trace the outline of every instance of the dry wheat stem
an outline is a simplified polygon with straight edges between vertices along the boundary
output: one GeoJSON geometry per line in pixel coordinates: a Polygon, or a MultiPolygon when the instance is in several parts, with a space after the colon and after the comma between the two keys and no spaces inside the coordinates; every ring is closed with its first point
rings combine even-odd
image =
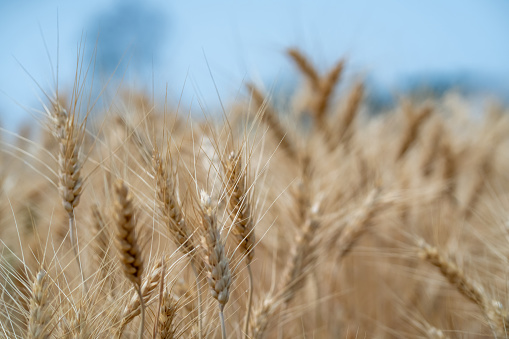
{"type": "Polygon", "coordinates": [[[110,282],[112,281],[110,273],[112,269],[112,262],[110,256],[110,238],[103,215],[97,203],[92,206],[92,214],[93,226],[92,224],[93,242],[92,247],[97,261],[100,266],[101,278],[105,282],[109,281],[110,282]]]}
{"type": "Polygon", "coordinates": [[[251,318],[253,295],[254,291],[253,276],[251,265],[252,264],[247,264],[247,268],[249,277],[249,293],[248,297],[247,310],[245,318],[244,331],[245,338],[248,338],[249,334],[250,316],[251,318]]]}
{"type": "Polygon", "coordinates": [[[195,277],[195,281],[197,293],[198,303],[197,310],[198,308],[198,333],[199,339],[202,339],[203,328],[202,321],[202,301],[201,292],[200,275],[197,270],[193,262],[191,262],[191,266],[193,273],[195,277]]]}
{"type": "Polygon", "coordinates": [[[75,219],[74,214],[69,216],[69,231],[71,244],[73,249],[73,253],[79,269],[81,277],[82,282],[81,282],[83,293],[84,294],[86,294],[88,288],[87,287],[87,280],[86,282],[84,271],[81,262],[79,254],[79,249],[77,239],[78,239],[77,234],[77,230],[75,226],[75,219]]]}
{"type": "Polygon", "coordinates": [[[227,339],[226,327],[225,323],[224,314],[224,309],[223,307],[222,309],[220,305],[220,311],[219,313],[221,325],[222,337],[222,339],[227,339]]]}
{"type": "Polygon", "coordinates": [[[479,165],[479,169],[471,192],[465,205],[464,212],[465,219],[468,220],[474,213],[477,204],[480,199],[485,188],[486,183],[485,182],[491,175],[496,145],[493,145],[493,148],[489,150],[484,150],[484,154],[482,154],[481,160],[479,165]]]}

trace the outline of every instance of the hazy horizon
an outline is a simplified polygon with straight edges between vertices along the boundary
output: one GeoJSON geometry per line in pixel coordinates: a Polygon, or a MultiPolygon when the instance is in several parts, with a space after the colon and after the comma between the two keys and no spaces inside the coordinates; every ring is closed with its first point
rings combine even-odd
{"type": "Polygon", "coordinates": [[[31,1],[22,4],[2,3],[0,70],[0,121],[9,129],[31,116],[14,102],[31,109],[41,109],[38,100],[42,93],[20,65],[47,91],[54,91],[55,83],[52,69],[56,72],[58,40],[58,77],[61,90],[72,84],[76,65],[77,46],[81,41],[86,43],[86,61],[97,41],[96,82],[104,82],[123,57],[116,75],[123,78],[124,84],[151,92],[153,86],[156,98],[163,98],[167,84],[169,98],[176,102],[183,91],[184,106],[198,108],[197,99],[211,110],[218,106],[217,89],[221,98],[228,101],[235,97],[245,79],[253,80],[270,88],[274,82],[296,80],[293,67],[283,54],[286,47],[298,46],[324,70],[341,57],[346,57],[350,76],[361,75],[389,93],[401,89],[402,84],[416,78],[432,75],[462,79],[471,77],[473,82],[500,96],[509,95],[509,46],[506,42],[509,31],[509,3],[502,1],[461,1],[415,3],[362,1],[353,3],[324,1],[310,3],[285,1],[274,3],[265,0],[255,3],[228,1],[217,3],[148,1],[142,5],[131,1],[91,1],[87,3],[73,4],[57,0],[43,3],[31,1]]]}

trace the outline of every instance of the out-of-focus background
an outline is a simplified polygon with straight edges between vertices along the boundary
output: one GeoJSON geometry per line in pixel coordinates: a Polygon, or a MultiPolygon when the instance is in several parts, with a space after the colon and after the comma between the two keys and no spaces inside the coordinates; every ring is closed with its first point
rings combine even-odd
{"type": "Polygon", "coordinates": [[[7,129],[14,129],[23,120],[31,119],[30,112],[41,107],[42,91],[52,92],[56,87],[56,76],[58,68],[58,88],[65,91],[71,87],[75,76],[78,52],[81,48],[85,67],[93,58],[94,90],[96,94],[109,80],[110,96],[120,84],[145,91],[161,100],[167,91],[169,100],[176,104],[182,93],[183,109],[211,112],[219,108],[220,100],[232,101],[243,88],[243,80],[253,80],[273,90],[290,90],[298,79],[284,52],[287,47],[298,46],[324,71],[342,56],[348,58],[348,76],[361,76],[366,80],[371,100],[376,104],[388,104],[397,93],[437,95],[452,88],[478,100],[491,96],[507,102],[509,97],[509,0],[385,1],[366,0],[358,1],[164,1],[92,0],[81,2],[59,0],[37,1],[5,1],[0,1],[0,121],[7,129]]]}

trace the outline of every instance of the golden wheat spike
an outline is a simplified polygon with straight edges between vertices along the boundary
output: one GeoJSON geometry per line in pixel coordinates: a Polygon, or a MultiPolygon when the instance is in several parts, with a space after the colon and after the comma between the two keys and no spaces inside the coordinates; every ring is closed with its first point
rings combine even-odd
{"type": "Polygon", "coordinates": [[[295,148],[295,144],[290,139],[290,137],[281,124],[278,118],[276,113],[268,104],[265,99],[263,95],[257,88],[254,84],[248,83],[247,87],[253,97],[253,99],[258,106],[261,111],[261,120],[266,123],[269,128],[270,128],[276,139],[279,143],[280,147],[290,158],[294,159],[298,159],[298,153],[295,148]]]}
{"type": "Polygon", "coordinates": [[[31,339],[45,339],[50,337],[50,324],[52,313],[49,307],[49,285],[46,272],[44,270],[40,270],[36,276],[32,286],[32,293],[30,301],[30,314],[27,337],[31,339]]]}
{"type": "Polygon", "coordinates": [[[318,89],[320,86],[320,78],[316,70],[302,52],[295,48],[291,48],[286,51],[289,56],[295,63],[299,69],[306,77],[310,82],[314,89],[318,89]]]}

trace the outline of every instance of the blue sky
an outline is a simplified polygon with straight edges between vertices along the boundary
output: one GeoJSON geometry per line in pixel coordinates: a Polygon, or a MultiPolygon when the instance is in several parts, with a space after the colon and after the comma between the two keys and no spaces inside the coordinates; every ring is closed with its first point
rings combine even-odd
{"type": "Polygon", "coordinates": [[[99,31],[99,40],[119,36],[116,40],[130,62],[124,82],[151,92],[153,82],[156,98],[163,98],[168,83],[169,99],[177,100],[184,87],[184,103],[197,107],[197,97],[212,110],[219,105],[209,66],[221,97],[227,99],[234,97],[246,79],[262,82],[270,89],[272,82],[291,77],[293,70],[283,52],[288,46],[298,46],[325,69],[342,56],[347,56],[350,73],[368,76],[392,92],[401,80],[417,74],[451,74],[465,72],[480,75],[500,88],[502,93],[509,93],[509,1],[500,0],[472,1],[395,1],[264,1],[146,1],[146,14],[156,17],[136,23],[136,11],[123,22],[128,26],[108,26],[108,21],[126,0],[92,0],[81,2],[56,0],[0,2],[0,120],[10,130],[23,119],[30,119],[30,115],[18,105],[39,109],[40,91],[19,64],[23,65],[45,90],[54,90],[51,65],[57,66],[57,20],[59,41],[58,65],[60,88],[72,84],[76,63],[77,46],[84,35],[88,46],[94,46],[99,31]],[[133,33],[131,26],[142,27],[151,27],[149,40],[133,33]],[[52,62],[48,61],[42,35],[46,41],[52,62]]]}

